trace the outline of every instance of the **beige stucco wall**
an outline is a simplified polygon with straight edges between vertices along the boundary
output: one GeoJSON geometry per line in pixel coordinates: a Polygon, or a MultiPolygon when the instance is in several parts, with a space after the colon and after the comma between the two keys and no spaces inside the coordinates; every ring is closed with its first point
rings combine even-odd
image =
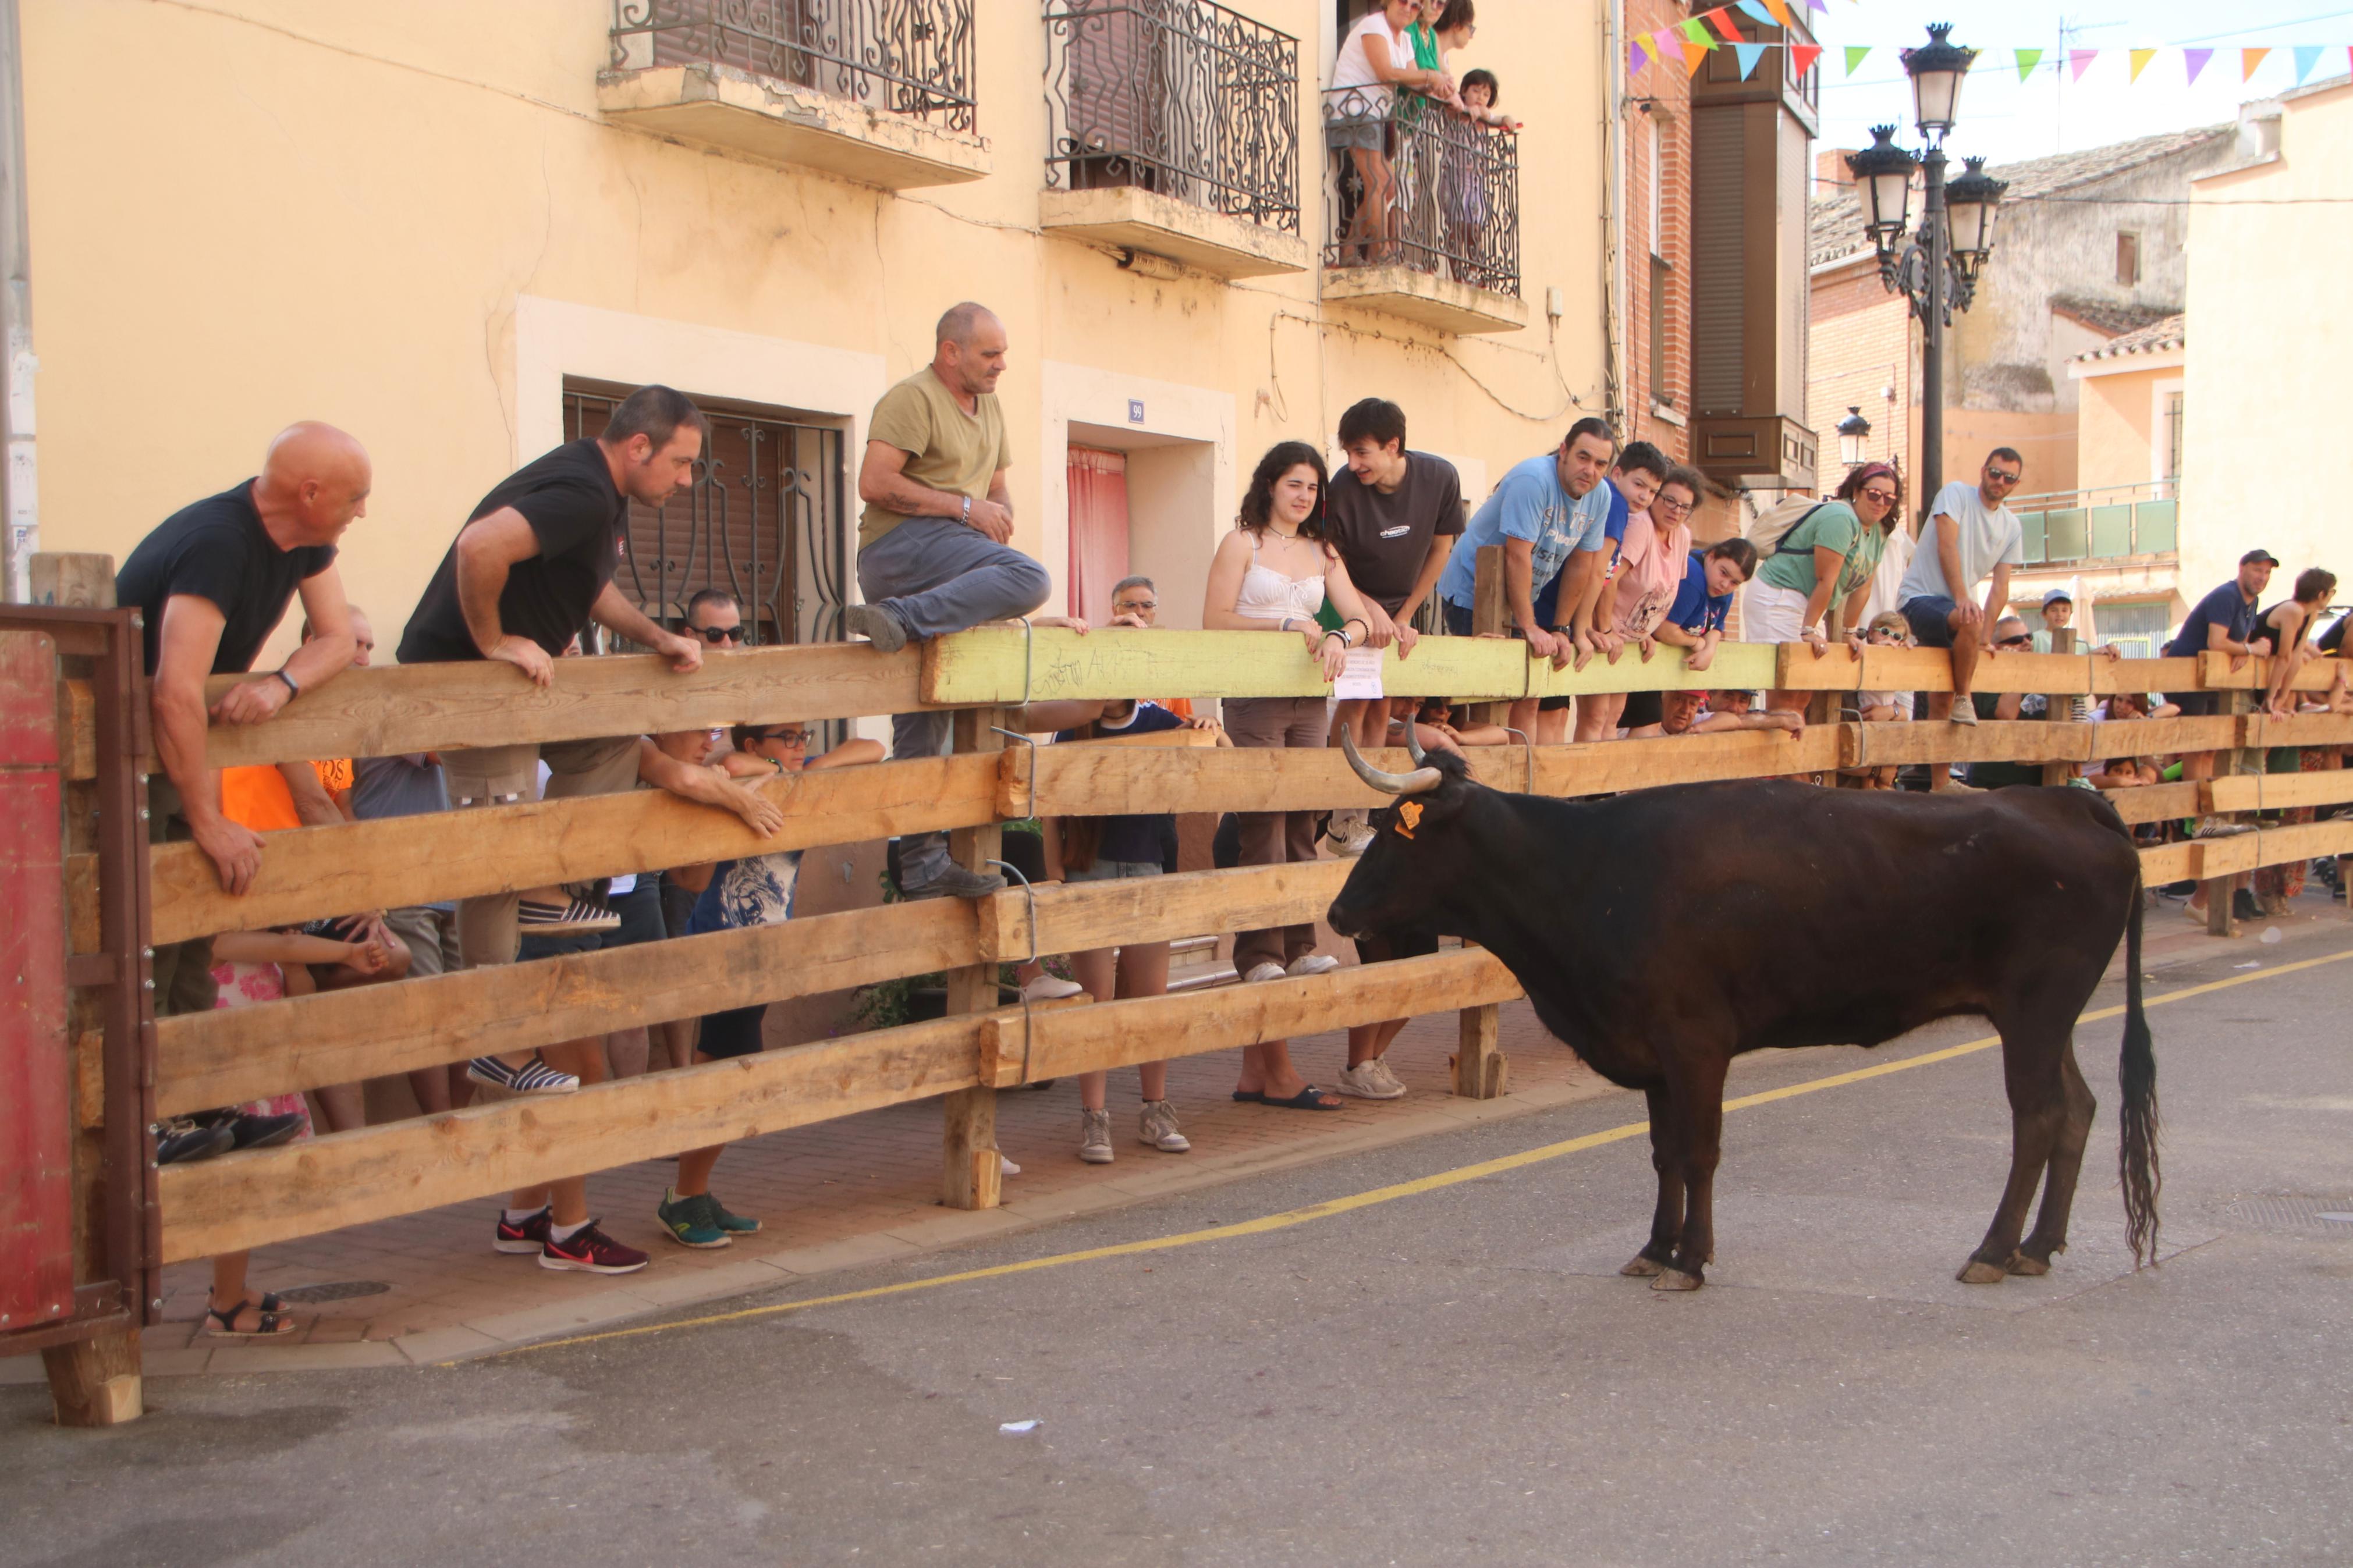
{"type": "MultiPolygon", "coordinates": [[[[1450,337],[1369,310],[1320,304],[1317,274],[1150,281],[1120,270],[1106,253],[1039,230],[1045,133],[1041,7],[1022,0],[978,5],[979,113],[994,172],[977,183],[894,194],[674,143],[601,120],[596,95],[610,14],[594,0],[405,0],[400,5],[320,5],[301,0],[26,0],[22,15],[38,342],[43,549],[125,552],[170,510],[250,474],[270,433],[298,416],[332,420],[363,437],[377,464],[371,513],[347,537],[346,580],[389,644],[465,512],[504,472],[557,441],[562,377],[648,380],[841,418],[860,442],[872,397],[928,358],[933,319],[963,296],[989,302],[1009,325],[1013,364],[1002,386],[1015,452],[1016,542],[1063,575],[1062,449],[1074,421],[1199,445],[1156,465],[1180,480],[1150,504],[1154,558],[1180,577],[1204,565],[1257,453],[1285,437],[1328,444],[1344,406],[1376,393],[1407,407],[1414,446],[1457,455],[1489,475],[1551,444],[1601,397],[1598,20],[1591,1],[1492,9],[1458,65],[1498,68],[1529,127],[1521,141],[1525,331],[1491,340],[1450,337]],[[1557,287],[1564,316],[1550,331],[1544,303],[1557,287]]],[[[1301,37],[1303,233],[1321,242],[1323,156],[1314,94],[1332,47],[1329,0],[1243,0],[1241,10],[1301,37]]]]}
{"type": "Polygon", "coordinates": [[[2081,488],[2090,489],[2146,485],[2162,479],[2156,443],[2159,386],[2181,387],[2183,373],[2177,355],[2162,355],[2162,363],[2145,369],[2109,370],[2080,376],[2077,458],[2081,488]]]}
{"type": "Polygon", "coordinates": [[[2182,584],[2193,597],[2230,575],[2245,549],[2261,544],[2282,559],[2284,576],[2316,563],[2353,577],[2353,531],[2337,491],[2343,463],[2348,365],[2353,365],[2353,316],[2341,299],[2338,259],[2353,249],[2353,88],[2341,84],[2284,100],[2277,157],[2195,182],[2190,213],[2188,346],[2185,368],[2182,584]],[[2318,478],[2292,505],[2250,509],[2244,505],[2249,452],[2278,453],[2318,478]]]}

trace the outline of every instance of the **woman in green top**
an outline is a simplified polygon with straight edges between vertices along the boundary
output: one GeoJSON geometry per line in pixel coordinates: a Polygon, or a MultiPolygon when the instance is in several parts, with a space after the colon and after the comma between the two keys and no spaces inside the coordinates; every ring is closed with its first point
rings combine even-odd
{"type": "MultiPolygon", "coordinates": [[[[1852,640],[1890,532],[1902,513],[1902,478],[1889,464],[1869,463],[1850,471],[1833,498],[1799,521],[1761,563],[1744,606],[1743,640],[1760,642],[1805,641],[1820,656],[1827,649],[1826,617],[1836,615],[1831,626],[1841,639],[1852,640]]],[[[1768,708],[1804,710],[1804,693],[1775,690],[1768,699],[1768,708]]]]}

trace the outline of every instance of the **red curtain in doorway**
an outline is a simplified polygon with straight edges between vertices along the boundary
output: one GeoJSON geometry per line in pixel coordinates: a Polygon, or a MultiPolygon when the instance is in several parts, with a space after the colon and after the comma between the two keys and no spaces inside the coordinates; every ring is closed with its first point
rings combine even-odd
{"type": "Polygon", "coordinates": [[[1124,454],[1072,446],[1068,454],[1070,612],[1099,626],[1110,618],[1112,586],[1129,573],[1129,510],[1124,454]]]}

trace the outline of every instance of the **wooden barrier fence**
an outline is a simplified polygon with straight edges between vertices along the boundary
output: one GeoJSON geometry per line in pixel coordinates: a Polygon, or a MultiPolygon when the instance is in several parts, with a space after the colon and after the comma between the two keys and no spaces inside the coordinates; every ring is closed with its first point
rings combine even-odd
{"type": "MultiPolygon", "coordinates": [[[[996,1202],[993,1091],[1022,1082],[1447,1009],[1464,1015],[1457,1091],[1486,1098],[1504,1089],[1493,1009],[1520,992],[1497,961],[1474,949],[1268,984],[1029,1010],[996,1006],[997,963],[1041,953],[1315,920],[1338,891],[1347,861],[1061,886],[874,909],[164,1019],[80,1005],[65,1026],[71,1122],[50,1143],[137,1147],[148,1119],[936,971],[951,975],[948,1017],[528,1100],[514,1100],[160,1169],[81,1160],[88,1213],[109,1184],[151,1184],[144,1256],[110,1261],[133,1319],[153,1313],[154,1268],[914,1100],[944,1098],[945,1201],[970,1207],[996,1202]]],[[[545,691],[501,664],[352,670],[262,725],[212,732],[216,763],[259,763],[953,707],[955,754],[770,781],[786,827],[764,841],[729,816],[649,791],[273,833],[251,892],[230,899],[194,846],[144,842],[142,684],[123,690],[9,629],[0,650],[55,681],[53,772],[69,796],[56,857],[66,986],[98,988],[144,970],[152,944],[327,916],[925,830],[946,830],[965,864],[996,858],[998,824],[1032,816],[1319,809],[1378,803],[1337,752],[1124,745],[1008,746],[997,730],[1023,701],[1085,698],[1317,695],[1326,689],[1296,639],[1240,633],[1023,631],[986,628],[887,656],[858,645],[714,653],[690,677],[649,658],[563,659],[545,691]]],[[[1492,786],[1568,797],[1699,781],[1982,759],[2065,765],[2163,752],[2220,752],[2217,778],[2112,794],[2128,822],[2235,816],[2353,801],[2353,771],[2271,778],[2245,765],[2264,748],[2353,743],[2353,716],[2273,719],[2252,711],[2263,662],[2007,654],[1980,664],[1979,689],[2064,695],[2218,689],[2233,710],[2214,716],[2106,722],[1851,723],[1583,745],[1477,749],[1472,772],[1492,786]]],[[[1386,690],[1472,700],[1699,686],[1818,691],[1950,689],[1946,656],[1928,651],[1727,645],[1700,676],[1674,651],[1556,671],[1508,640],[1434,637],[1383,666],[1386,690]]],[[[2249,828],[2144,850],[2147,880],[2219,879],[2253,868],[2353,851],[2353,821],[2249,828]]],[[[77,1279],[99,1278],[97,1258],[77,1217],[77,1279]]],[[[2307,668],[2297,688],[2326,689],[2333,665],[2307,668]]]]}

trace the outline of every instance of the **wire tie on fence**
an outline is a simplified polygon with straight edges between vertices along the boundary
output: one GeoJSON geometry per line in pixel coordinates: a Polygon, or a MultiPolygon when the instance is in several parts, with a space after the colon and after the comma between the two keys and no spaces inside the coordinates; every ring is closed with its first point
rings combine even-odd
{"type": "MultiPolygon", "coordinates": [[[[1037,816],[1036,784],[1036,752],[1039,744],[1032,736],[993,724],[990,729],[994,732],[1029,747],[1030,751],[1029,771],[1032,797],[1029,803],[1029,816],[1037,816]]],[[[1035,936],[1033,928],[1033,947],[1035,936]]]]}
{"type": "MultiPolygon", "coordinates": [[[[985,863],[1001,868],[1019,882],[1025,893],[1029,940],[1029,952],[1023,963],[1038,962],[1038,926],[1035,910],[1035,887],[1019,869],[1006,860],[991,858],[985,863]]],[[[1032,1038],[1032,1005],[1026,984],[1021,989],[1021,1004],[1024,1021],[1022,1062],[1020,1082],[1025,1085],[1029,1084],[1032,1038]]]]}
{"type": "Polygon", "coordinates": [[[1519,737],[1524,749],[1525,763],[1525,780],[1523,793],[1534,795],[1534,765],[1533,742],[1525,732],[1506,724],[1502,727],[1510,734],[1519,737]]]}

